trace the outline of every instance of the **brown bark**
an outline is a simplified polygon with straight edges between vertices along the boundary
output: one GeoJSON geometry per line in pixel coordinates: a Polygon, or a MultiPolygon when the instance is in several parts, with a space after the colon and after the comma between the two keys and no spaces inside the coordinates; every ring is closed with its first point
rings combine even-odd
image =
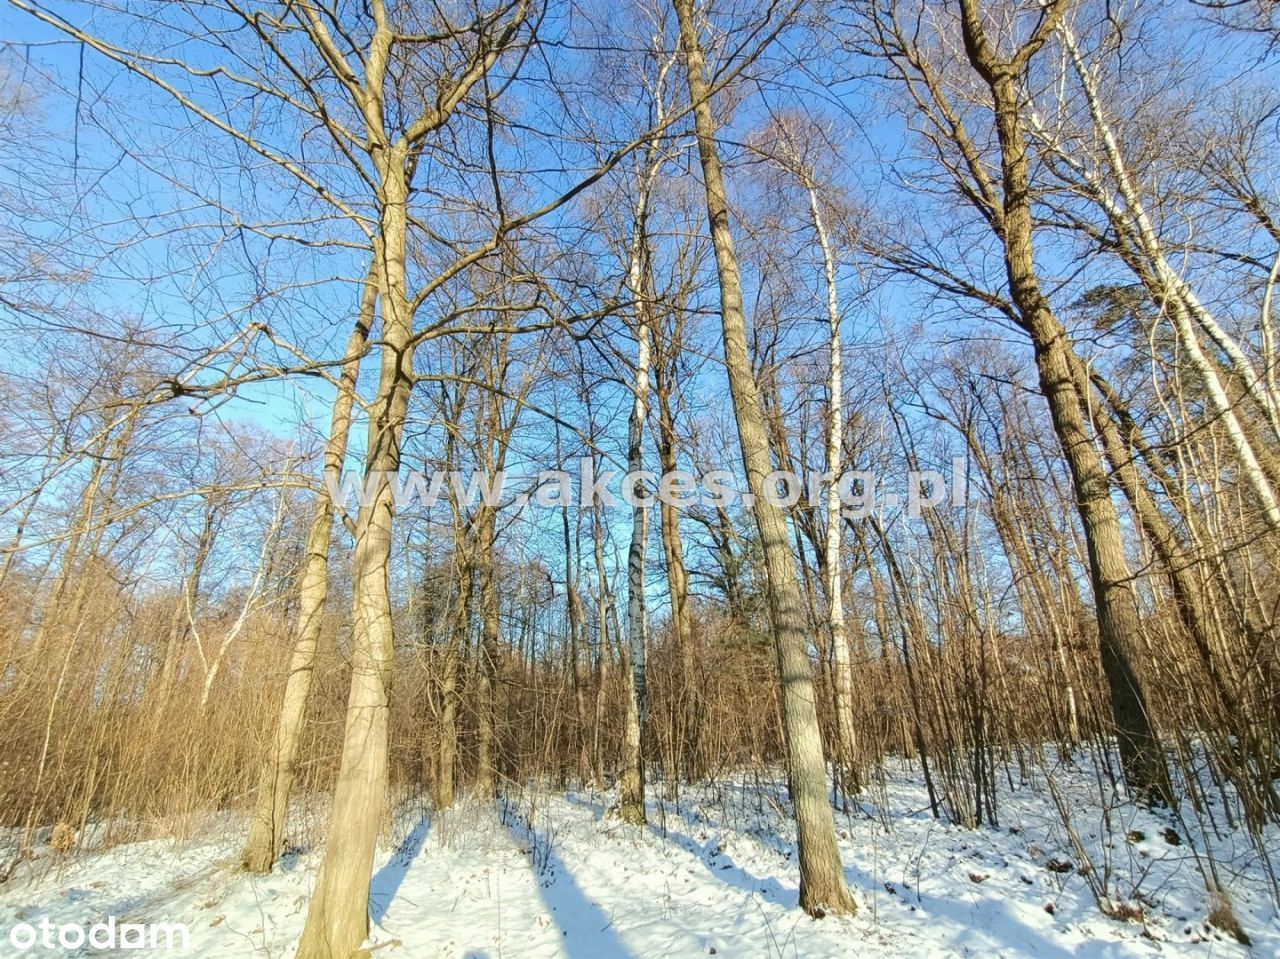
{"type": "MultiPolygon", "coordinates": [[[[683,774],[691,780],[700,776],[700,687],[689,600],[689,576],[684,560],[684,548],[679,522],[679,509],[664,497],[660,503],[660,529],[671,609],[671,629],[681,662],[681,669],[674,727],[679,750],[684,760],[683,774]]],[[[677,308],[676,328],[670,337],[655,337],[654,390],[657,414],[657,445],[660,475],[669,475],[678,469],[678,443],[672,399],[675,387],[676,364],[680,349],[682,310],[677,308]]]]}
{"type": "Polygon", "coordinates": [[[470,557],[466,554],[465,545],[460,543],[457,549],[458,557],[454,567],[458,585],[457,603],[449,640],[446,644],[442,663],[440,685],[441,717],[435,804],[441,810],[452,808],[456,798],[459,745],[459,720],[460,692],[463,651],[467,648],[472,614],[473,573],[470,557]]]}
{"type": "Polygon", "coordinates": [[[985,32],[978,0],[961,0],[964,46],[970,63],[991,92],[1000,152],[1002,195],[997,225],[1003,244],[1007,280],[1019,323],[1032,339],[1041,389],[1050,407],[1054,429],[1067,460],[1084,533],[1098,623],[1099,652],[1111,700],[1111,714],[1125,776],[1136,795],[1149,798],[1168,796],[1168,781],[1162,753],[1136,673],[1141,647],[1141,626],[1117,512],[1111,498],[1110,480],[1095,449],[1082,412],[1074,375],[1076,357],[1066,331],[1053,312],[1041,288],[1035,264],[1029,163],[1017,84],[1028,62],[1065,11],[1065,0],[1054,0],[1033,36],[1009,61],[998,58],[985,32]]]}
{"type": "Polygon", "coordinates": [[[476,795],[483,799],[490,799],[497,795],[498,772],[498,749],[496,727],[497,708],[495,699],[498,676],[499,642],[499,602],[495,554],[496,536],[494,510],[481,504],[477,525],[476,557],[480,595],[481,631],[478,650],[479,667],[477,671],[478,693],[478,757],[475,788],[476,795]]]}

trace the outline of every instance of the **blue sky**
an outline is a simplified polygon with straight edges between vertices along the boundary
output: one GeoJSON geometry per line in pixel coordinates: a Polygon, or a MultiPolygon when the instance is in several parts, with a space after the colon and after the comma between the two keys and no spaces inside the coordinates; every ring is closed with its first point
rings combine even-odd
{"type": "MultiPolygon", "coordinates": [[[[233,228],[233,214],[257,221],[293,219],[292,232],[351,243],[359,233],[294,188],[288,177],[196,121],[145,82],[75,44],[51,42],[57,35],[9,6],[0,13],[9,86],[26,79],[38,95],[35,112],[22,120],[31,139],[7,147],[0,188],[20,196],[38,186],[56,209],[50,218],[29,217],[23,227],[55,250],[68,250],[67,265],[93,269],[95,279],[54,293],[61,313],[76,323],[98,314],[145,323],[198,350],[225,339],[251,320],[265,322],[315,356],[339,356],[353,317],[365,253],[346,247],[304,247],[233,228]],[[126,246],[102,260],[91,253],[103,243],[126,246]]],[[[876,85],[834,78],[827,89],[802,72],[774,73],[765,89],[768,107],[786,109],[803,101],[831,125],[838,148],[831,175],[860,202],[896,211],[923,232],[956,224],[941,204],[910,197],[884,176],[890,164],[904,178],[923,171],[897,117],[876,85]]],[[[516,91],[514,111],[534,132],[498,143],[504,162],[527,171],[531,194],[553,194],[589,160],[589,149],[570,146],[563,162],[554,156],[561,133],[618,132],[640,97],[623,83],[604,92],[593,91],[587,55],[560,49],[550,69],[577,111],[548,96],[547,68],[535,62],[516,91]]],[[[995,337],[1026,351],[1020,337],[899,282],[882,285],[865,301],[856,272],[848,263],[842,273],[852,373],[884,366],[881,344],[886,334],[899,336],[909,364],[926,361],[949,343],[971,337],[995,337]]],[[[300,422],[323,434],[332,390],[312,377],[248,386],[209,414],[285,437],[296,436],[300,422]]],[[[1174,6],[1156,22],[1166,33],[1134,41],[1180,47],[1206,84],[1228,84],[1251,65],[1248,44],[1224,41],[1174,6]]],[[[690,351],[705,358],[685,387],[691,416],[728,414],[715,321],[715,294],[708,271],[692,306],[705,311],[690,351]]],[[[723,133],[734,199],[755,211],[770,199],[739,144],[766,117],[762,100],[749,98],[723,133]]],[[[791,255],[807,264],[812,304],[795,306],[783,353],[819,349],[824,331],[815,252],[802,227],[791,237],[791,255]]],[[[1091,262],[1084,274],[1073,276],[1072,248],[1046,237],[1040,246],[1047,274],[1070,277],[1073,285],[1117,275],[1115,263],[1091,262]]],[[[514,471],[545,469],[549,425],[528,413],[513,458],[514,471]]],[[[977,231],[958,237],[948,249],[999,285],[1001,265],[988,237],[977,231]]],[[[600,286],[616,285],[621,268],[616,256],[588,232],[558,242],[575,247],[595,265],[600,286]]],[[[626,387],[606,381],[597,387],[597,402],[610,409],[608,447],[618,455],[625,441],[626,387]]],[[[266,114],[280,143],[296,148],[297,123],[266,114]]],[[[561,382],[551,384],[566,419],[581,417],[582,408],[561,382]]],[[[633,347],[615,320],[603,342],[626,358],[633,347]]],[[[445,191],[460,191],[465,181],[440,161],[434,169],[445,191]]],[[[584,216],[577,205],[549,218],[547,232],[584,216]]],[[[186,40],[169,51],[208,59],[209,47],[186,40]]],[[[90,22],[113,35],[122,33],[119,21],[100,13],[90,22]]],[[[72,18],[89,17],[84,4],[56,4],[53,8],[72,18]]],[[[226,107],[240,121],[256,118],[254,102],[226,107]]],[[[750,221],[738,223],[740,247],[750,261],[750,221]]],[[[703,230],[697,205],[675,228],[703,230]]],[[[315,170],[331,173],[320,147],[306,157],[315,170]]],[[[364,430],[355,428],[349,465],[358,464],[364,430]]],[[[746,292],[752,296],[762,275],[747,263],[746,292]]],[[[356,198],[353,178],[332,172],[336,184],[356,198]]],[[[546,26],[550,35],[568,35],[570,24],[560,19],[546,26]]],[[[613,530],[616,543],[624,541],[625,514],[613,530]]],[[[458,144],[463,156],[479,146],[473,138],[458,144]]],[[[678,165],[690,169],[694,156],[686,152],[678,165]]],[[[24,356],[14,355],[9,368],[22,369],[24,356]]],[[[436,208],[447,220],[448,203],[436,208]]]]}

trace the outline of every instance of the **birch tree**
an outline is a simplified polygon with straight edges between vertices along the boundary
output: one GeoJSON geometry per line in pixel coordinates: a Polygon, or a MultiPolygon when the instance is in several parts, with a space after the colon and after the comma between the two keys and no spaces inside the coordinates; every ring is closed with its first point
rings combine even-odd
{"type": "Polygon", "coordinates": [[[843,505],[840,500],[839,479],[844,469],[845,442],[843,352],[841,329],[843,319],[838,282],[839,265],[835,243],[824,211],[812,153],[816,150],[811,138],[806,138],[802,119],[794,115],[776,116],[771,127],[773,159],[797,182],[803,192],[810,224],[821,255],[821,281],[827,330],[827,407],[823,438],[826,529],[824,534],[822,571],[831,651],[836,729],[836,755],[845,789],[852,789],[857,779],[854,764],[856,741],[853,708],[854,678],[850,642],[846,624],[842,551],[843,505]]]}
{"type": "MultiPolygon", "coordinates": [[[[1203,385],[1211,406],[1240,462],[1242,474],[1257,499],[1265,521],[1273,531],[1280,530],[1280,506],[1270,482],[1214,363],[1202,344],[1200,330],[1226,358],[1246,394],[1260,409],[1273,437],[1280,437],[1280,398],[1233,337],[1219,323],[1170,260],[1132,176],[1119,139],[1102,101],[1096,69],[1086,63],[1069,22],[1063,21],[1055,32],[1090,116],[1101,156],[1097,165],[1089,165],[1060,146],[1056,137],[1049,136],[1049,146],[1079,177],[1115,231],[1122,259],[1130,266],[1170,322],[1187,361],[1203,385]]],[[[1034,131],[1044,137],[1044,126],[1034,131]]]]}

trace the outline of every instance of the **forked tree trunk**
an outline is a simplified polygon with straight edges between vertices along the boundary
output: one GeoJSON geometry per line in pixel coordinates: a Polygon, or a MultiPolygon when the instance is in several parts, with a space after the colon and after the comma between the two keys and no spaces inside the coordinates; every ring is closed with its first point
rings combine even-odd
{"type": "Polygon", "coordinates": [[[160,670],[160,687],[164,696],[170,695],[178,678],[185,645],[188,638],[200,591],[204,569],[212,548],[215,530],[217,503],[213,497],[205,497],[204,512],[201,530],[191,567],[182,582],[182,594],[175,608],[167,639],[160,670]]]}
{"type": "Polygon", "coordinates": [[[766,479],[772,466],[763,411],[748,352],[741,284],[733,241],[702,50],[695,21],[692,0],[672,0],[678,21],[706,194],[708,220],[717,264],[726,368],[739,434],[740,444],[767,573],[767,600],[778,660],[782,713],[791,795],[795,810],[800,864],[800,905],[811,915],[855,912],[856,906],[845,879],[835,835],[833,812],[828,800],[827,781],[801,597],[784,513],[768,496],[766,479]]]}
{"type": "MultiPolygon", "coordinates": [[[[268,753],[263,762],[250,830],[242,856],[242,866],[250,872],[263,873],[270,871],[280,851],[295,772],[295,763],[304,723],[327,598],[329,559],[335,508],[327,489],[320,490],[306,543],[306,552],[300,581],[298,617],[294,633],[294,644],[279,717],[268,753]]],[[[334,482],[340,480],[348,442],[360,362],[366,346],[377,300],[376,262],[371,267],[363,289],[356,325],[348,341],[331,416],[329,435],[324,452],[324,472],[334,482]]]]}
{"type": "Polygon", "coordinates": [[[389,476],[399,469],[400,445],[412,380],[411,313],[406,281],[407,144],[403,137],[388,145],[379,161],[381,261],[381,361],[377,394],[370,410],[367,468],[372,474],[372,500],[362,504],[357,520],[353,575],[353,631],[352,672],[341,759],[322,864],[298,950],[298,959],[346,959],[360,947],[368,932],[368,896],[376,842],[385,811],[388,771],[389,686],[394,638],[389,575],[392,545],[393,501],[389,476]]]}

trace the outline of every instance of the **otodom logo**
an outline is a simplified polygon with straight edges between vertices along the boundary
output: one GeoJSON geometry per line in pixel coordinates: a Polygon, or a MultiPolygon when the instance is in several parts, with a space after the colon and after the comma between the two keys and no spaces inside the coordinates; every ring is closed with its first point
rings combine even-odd
{"type": "Polygon", "coordinates": [[[151,950],[177,952],[189,949],[189,931],[186,925],[178,923],[121,923],[112,915],[103,920],[87,926],[75,923],[54,924],[46,917],[36,924],[21,922],[11,928],[8,937],[9,945],[20,954],[47,950],[71,951],[86,947],[96,950],[151,950]]]}

